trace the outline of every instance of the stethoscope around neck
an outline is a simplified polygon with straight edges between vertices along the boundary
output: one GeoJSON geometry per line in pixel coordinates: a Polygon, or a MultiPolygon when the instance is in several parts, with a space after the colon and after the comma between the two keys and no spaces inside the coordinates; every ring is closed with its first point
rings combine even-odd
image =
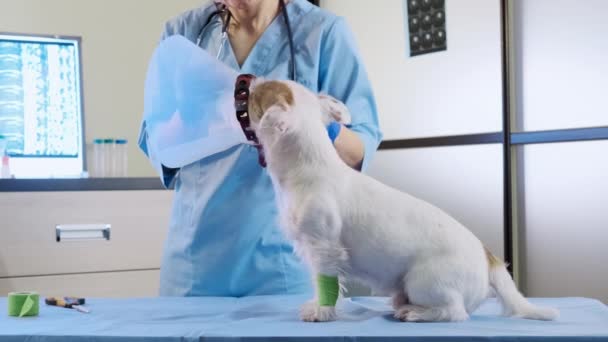
{"type": "MultiPolygon", "coordinates": [[[[227,31],[229,26],[232,15],[228,8],[222,4],[216,3],[217,9],[208,18],[205,24],[200,29],[198,34],[196,43],[199,47],[201,46],[202,36],[205,30],[214,18],[219,15],[225,16],[222,24],[221,39],[220,47],[217,54],[216,58],[220,58],[221,54],[228,39],[227,31]]],[[[287,29],[290,53],[290,80],[296,81],[296,65],[292,31],[286,7],[285,0],[279,0],[279,3],[285,23],[287,29]]]]}

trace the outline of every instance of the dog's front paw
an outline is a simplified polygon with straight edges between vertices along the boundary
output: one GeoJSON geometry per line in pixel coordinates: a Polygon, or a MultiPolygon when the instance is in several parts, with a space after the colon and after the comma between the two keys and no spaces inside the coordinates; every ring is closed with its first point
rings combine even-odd
{"type": "Polygon", "coordinates": [[[327,94],[319,94],[318,98],[319,98],[322,110],[331,119],[337,122],[344,124],[351,124],[351,116],[347,106],[342,102],[331,96],[327,94]]]}
{"type": "Polygon", "coordinates": [[[334,306],[322,306],[318,305],[317,301],[310,301],[303,305],[300,312],[300,316],[303,321],[310,322],[326,322],[335,320],[337,318],[336,309],[334,306]]]}

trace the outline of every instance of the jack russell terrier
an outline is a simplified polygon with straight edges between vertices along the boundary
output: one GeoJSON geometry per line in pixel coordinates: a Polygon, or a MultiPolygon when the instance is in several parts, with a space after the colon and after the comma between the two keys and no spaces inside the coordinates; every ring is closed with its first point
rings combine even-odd
{"type": "Polygon", "coordinates": [[[335,320],[337,316],[335,305],[341,288],[338,279],[347,277],[357,280],[378,292],[391,295],[395,318],[404,321],[465,321],[493,291],[502,304],[504,315],[541,320],[552,320],[558,317],[557,309],[534,306],[518,291],[504,263],[491,253],[473,233],[445,212],[426,202],[392,188],[347,166],[340,158],[327,135],[326,126],[333,120],[343,123],[350,123],[350,114],[344,105],[330,96],[318,96],[295,82],[258,79],[252,83],[248,107],[251,125],[263,147],[269,172],[276,194],[281,229],[293,243],[297,254],[307,263],[314,277],[315,298],[302,306],[300,314],[304,321],[318,322],[335,320]]]}

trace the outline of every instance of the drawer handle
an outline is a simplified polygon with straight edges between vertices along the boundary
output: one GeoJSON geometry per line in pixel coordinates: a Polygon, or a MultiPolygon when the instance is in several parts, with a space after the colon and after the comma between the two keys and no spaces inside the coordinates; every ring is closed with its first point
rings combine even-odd
{"type": "Polygon", "coordinates": [[[56,225],[56,242],[71,241],[105,240],[110,240],[110,234],[111,224],[72,224],[68,225],[56,225]]]}

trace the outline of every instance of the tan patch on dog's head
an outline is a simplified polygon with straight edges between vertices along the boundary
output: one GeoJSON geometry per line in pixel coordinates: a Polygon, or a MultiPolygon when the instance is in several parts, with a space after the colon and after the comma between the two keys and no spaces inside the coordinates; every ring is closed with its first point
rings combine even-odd
{"type": "Polygon", "coordinates": [[[286,109],[294,104],[294,96],[292,90],[284,83],[277,81],[267,81],[255,86],[250,94],[249,105],[249,115],[254,122],[259,122],[266,111],[271,107],[276,105],[284,107],[286,109]]]}
{"type": "Polygon", "coordinates": [[[489,268],[499,267],[504,265],[503,261],[491,253],[491,252],[488,248],[484,246],[484,248],[487,260],[488,260],[489,268]]]}

